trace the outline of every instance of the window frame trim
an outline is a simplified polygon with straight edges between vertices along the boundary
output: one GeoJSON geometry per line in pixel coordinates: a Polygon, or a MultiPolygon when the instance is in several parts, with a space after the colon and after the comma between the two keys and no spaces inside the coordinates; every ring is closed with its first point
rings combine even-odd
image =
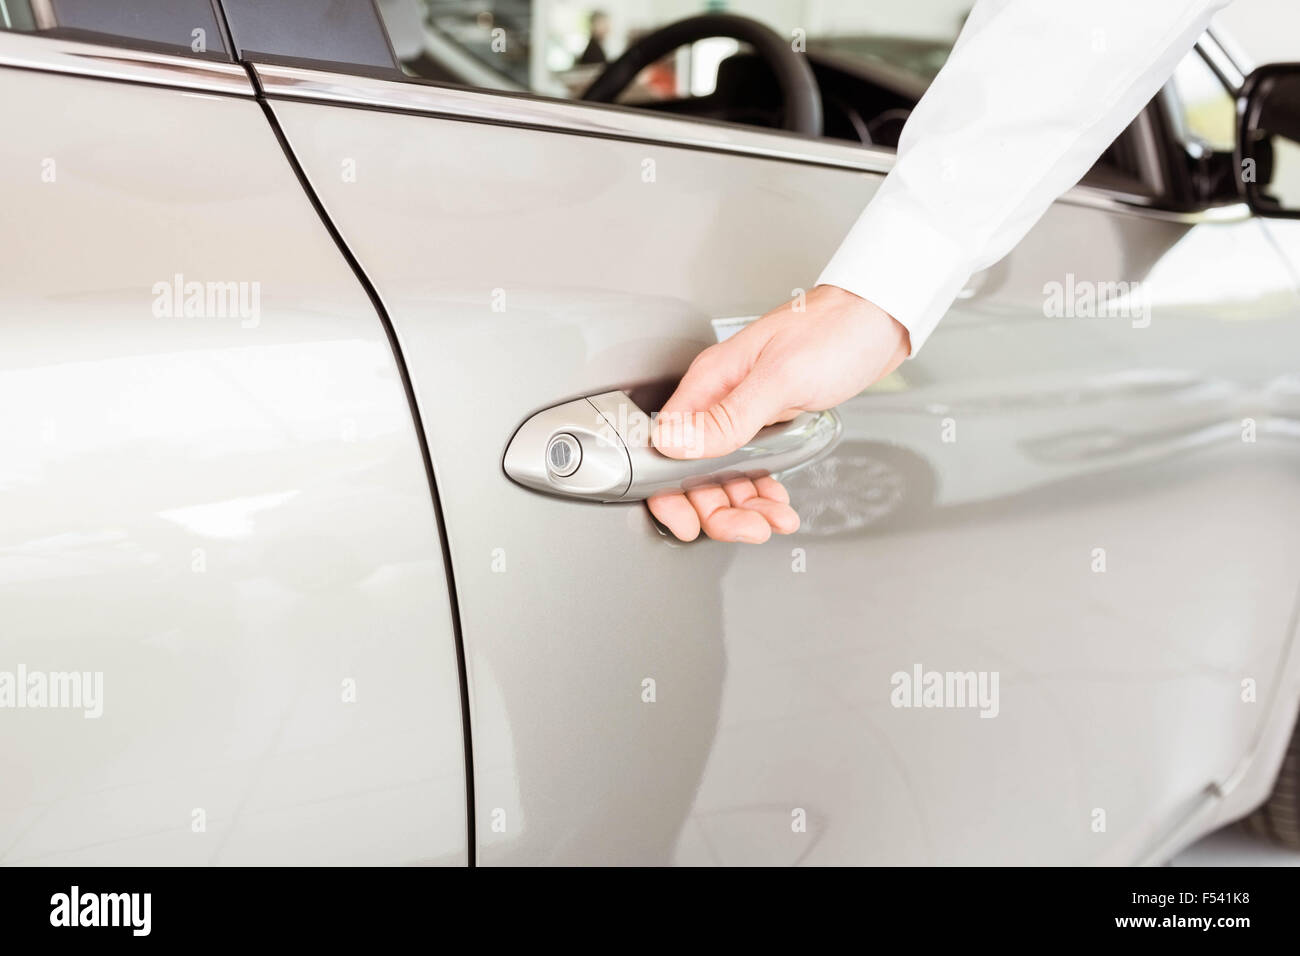
{"type": "Polygon", "coordinates": [[[90,42],[37,33],[0,30],[0,67],[229,95],[254,97],[255,91],[245,66],[228,60],[150,50],[126,44],[90,42]]]}
{"type": "MultiPolygon", "coordinates": [[[[819,140],[780,130],[762,130],[724,122],[650,112],[620,105],[575,102],[527,93],[473,89],[394,76],[320,70],[319,64],[250,63],[142,49],[127,42],[93,43],[34,33],[0,30],[0,66],[237,96],[306,101],[349,108],[371,109],[679,148],[833,168],[885,176],[897,159],[894,151],[831,140],[819,140]]],[[[1099,186],[1076,185],[1056,200],[1061,203],[1186,224],[1244,221],[1253,215],[1244,201],[1192,209],[1172,209],[1155,199],[1099,186]]]]}
{"type": "MultiPolygon", "coordinates": [[[[623,106],[570,101],[528,93],[474,89],[407,78],[397,80],[273,63],[250,63],[258,85],[268,99],[308,102],[346,108],[375,110],[572,135],[643,143],[647,145],[690,149],[884,175],[894,168],[895,151],[831,140],[815,139],[780,130],[762,130],[724,122],[651,112],[623,106]]],[[[1188,224],[1210,221],[1237,221],[1251,217],[1244,202],[1192,211],[1164,208],[1157,199],[1098,186],[1075,185],[1056,201],[1067,204],[1188,224]]]]}

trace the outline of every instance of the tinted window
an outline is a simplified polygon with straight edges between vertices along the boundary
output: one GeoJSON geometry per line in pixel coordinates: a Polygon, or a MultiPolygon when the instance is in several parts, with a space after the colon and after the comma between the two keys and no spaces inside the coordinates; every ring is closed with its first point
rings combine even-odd
{"type": "Polygon", "coordinates": [[[397,67],[382,21],[371,0],[223,0],[234,44],[241,59],[300,60],[395,71],[397,67]]]}
{"type": "Polygon", "coordinates": [[[225,56],[226,48],[211,0],[46,0],[0,0],[0,27],[14,31],[34,32],[99,41],[111,40],[149,47],[157,47],[183,54],[225,56]]]}

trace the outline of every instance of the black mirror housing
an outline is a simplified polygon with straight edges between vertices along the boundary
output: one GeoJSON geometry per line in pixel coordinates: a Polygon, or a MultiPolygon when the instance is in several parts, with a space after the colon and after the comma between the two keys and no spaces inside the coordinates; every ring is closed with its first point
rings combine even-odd
{"type": "Polygon", "coordinates": [[[1237,102],[1238,126],[1236,158],[1238,185],[1242,196],[1253,212],[1261,216],[1285,218],[1300,218],[1300,63],[1277,63],[1263,66],[1252,72],[1243,85],[1237,102]]]}

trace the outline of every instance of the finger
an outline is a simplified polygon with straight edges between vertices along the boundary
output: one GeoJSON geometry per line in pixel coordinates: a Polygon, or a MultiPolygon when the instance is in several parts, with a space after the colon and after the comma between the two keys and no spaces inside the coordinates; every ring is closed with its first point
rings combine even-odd
{"type": "Polygon", "coordinates": [[[701,528],[697,511],[683,493],[676,492],[652,496],[646,503],[652,515],[681,541],[692,541],[699,536],[701,528]]]}
{"type": "Polygon", "coordinates": [[[770,476],[763,476],[753,480],[758,494],[765,498],[785,504],[789,504],[790,498],[787,490],[781,482],[770,476]]]}
{"type": "Polygon", "coordinates": [[[784,535],[793,533],[798,530],[800,522],[799,516],[789,504],[758,495],[743,503],[739,507],[757,512],[763,516],[775,533],[784,535]]]}
{"type": "Polygon", "coordinates": [[[715,540],[754,543],[762,543],[770,537],[771,527],[766,518],[756,511],[733,507],[726,493],[720,486],[714,485],[687,491],[687,497],[696,510],[704,533],[715,540]]]}
{"type": "Polygon", "coordinates": [[[742,379],[748,370],[749,360],[746,351],[737,347],[734,340],[729,340],[713,345],[700,352],[691,363],[678,385],[660,411],[669,413],[696,410],[712,405],[742,379]]]}
{"type": "Polygon", "coordinates": [[[730,338],[706,349],[698,355],[657,418],[667,429],[657,429],[653,439],[655,445],[663,454],[676,458],[715,457],[729,453],[742,445],[769,421],[785,420],[799,413],[796,409],[774,406],[775,399],[767,400],[773,393],[762,387],[772,380],[776,370],[772,361],[762,366],[761,357],[772,336],[771,325],[759,320],[730,338]],[[756,407],[749,406],[756,388],[764,400],[756,407]],[[743,413],[744,421],[738,422],[732,417],[738,412],[743,413]]]}
{"type": "Polygon", "coordinates": [[[728,506],[712,513],[708,519],[701,522],[702,529],[707,536],[715,540],[729,542],[759,544],[766,542],[771,536],[772,528],[767,519],[756,511],[745,508],[736,508],[728,506]]]}
{"type": "Polygon", "coordinates": [[[730,502],[723,488],[717,484],[711,484],[691,489],[685,492],[687,498],[698,514],[702,526],[707,518],[717,511],[730,506],[730,502]]]}
{"type": "Polygon", "coordinates": [[[756,511],[766,518],[773,531],[779,534],[791,534],[799,528],[799,516],[789,504],[788,494],[780,482],[767,475],[756,480],[744,477],[727,480],[723,485],[732,506],[756,511]]]}
{"type": "Polygon", "coordinates": [[[658,449],[671,457],[685,458],[690,443],[689,427],[696,412],[713,406],[744,378],[752,362],[752,356],[749,350],[738,345],[734,338],[705,349],[695,358],[675,390],[655,418],[652,439],[658,449]]]}
{"type": "Polygon", "coordinates": [[[760,361],[724,398],[694,417],[693,457],[718,457],[729,454],[744,445],[764,426],[780,417],[789,408],[789,397],[784,386],[784,377],[760,361]]]}
{"type": "Polygon", "coordinates": [[[726,480],[721,484],[731,506],[737,507],[758,496],[758,492],[753,481],[746,476],[726,480]]]}

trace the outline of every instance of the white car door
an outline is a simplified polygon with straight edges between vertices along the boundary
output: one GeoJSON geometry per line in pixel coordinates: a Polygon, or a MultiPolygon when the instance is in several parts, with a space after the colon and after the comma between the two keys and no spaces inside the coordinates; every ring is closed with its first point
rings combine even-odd
{"type": "Polygon", "coordinates": [[[904,523],[834,537],[808,533],[755,548],[668,539],[639,505],[600,505],[541,494],[509,481],[501,457],[518,426],[542,408],[615,389],[665,389],[731,319],[758,314],[809,284],[892,160],[885,151],[637,113],[418,83],[398,75],[250,53],[274,117],[316,196],[383,302],[409,365],[445,511],[470,683],[477,849],[479,862],[1130,862],[1147,859],[1232,809],[1221,796],[1244,777],[1271,778],[1277,751],[1251,767],[1264,728],[1294,719],[1295,663],[1284,666],[1300,569],[1300,541],[1275,531],[1300,508],[1296,445],[1274,436],[1243,442],[1245,419],[1267,419],[1266,384],[1293,368],[1300,340],[1295,283],[1257,225],[1237,208],[1198,214],[1160,212],[1157,200],[1082,188],[1060,201],[1017,251],[971,288],[918,358],[842,409],[848,443],[878,450],[839,458],[838,486],[873,480],[884,448],[900,449],[922,466],[893,485],[934,491],[904,523]],[[1049,283],[1136,283],[1153,311],[1097,317],[1049,308],[1049,283]]]}
{"type": "MultiPolygon", "coordinates": [[[[92,14],[100,43],[45,32],[0,32],[0,739],[0,864],[291,864],[467,862],[465,762],[456,642],[435,508],[403,381],[380,318],[297,181],[241,66],[231,62],[209,4],[168,2],[162,33],[140,4],[56,4],[57,11],[92,14]],[[191,27],[207,22],[203,56],[193,54],[191,27]]],[[[41,26],[11,0],[5,9],[15,28],[41,26]]],[[[56,26],[88,26],[75,16],[56,26]]]]}

